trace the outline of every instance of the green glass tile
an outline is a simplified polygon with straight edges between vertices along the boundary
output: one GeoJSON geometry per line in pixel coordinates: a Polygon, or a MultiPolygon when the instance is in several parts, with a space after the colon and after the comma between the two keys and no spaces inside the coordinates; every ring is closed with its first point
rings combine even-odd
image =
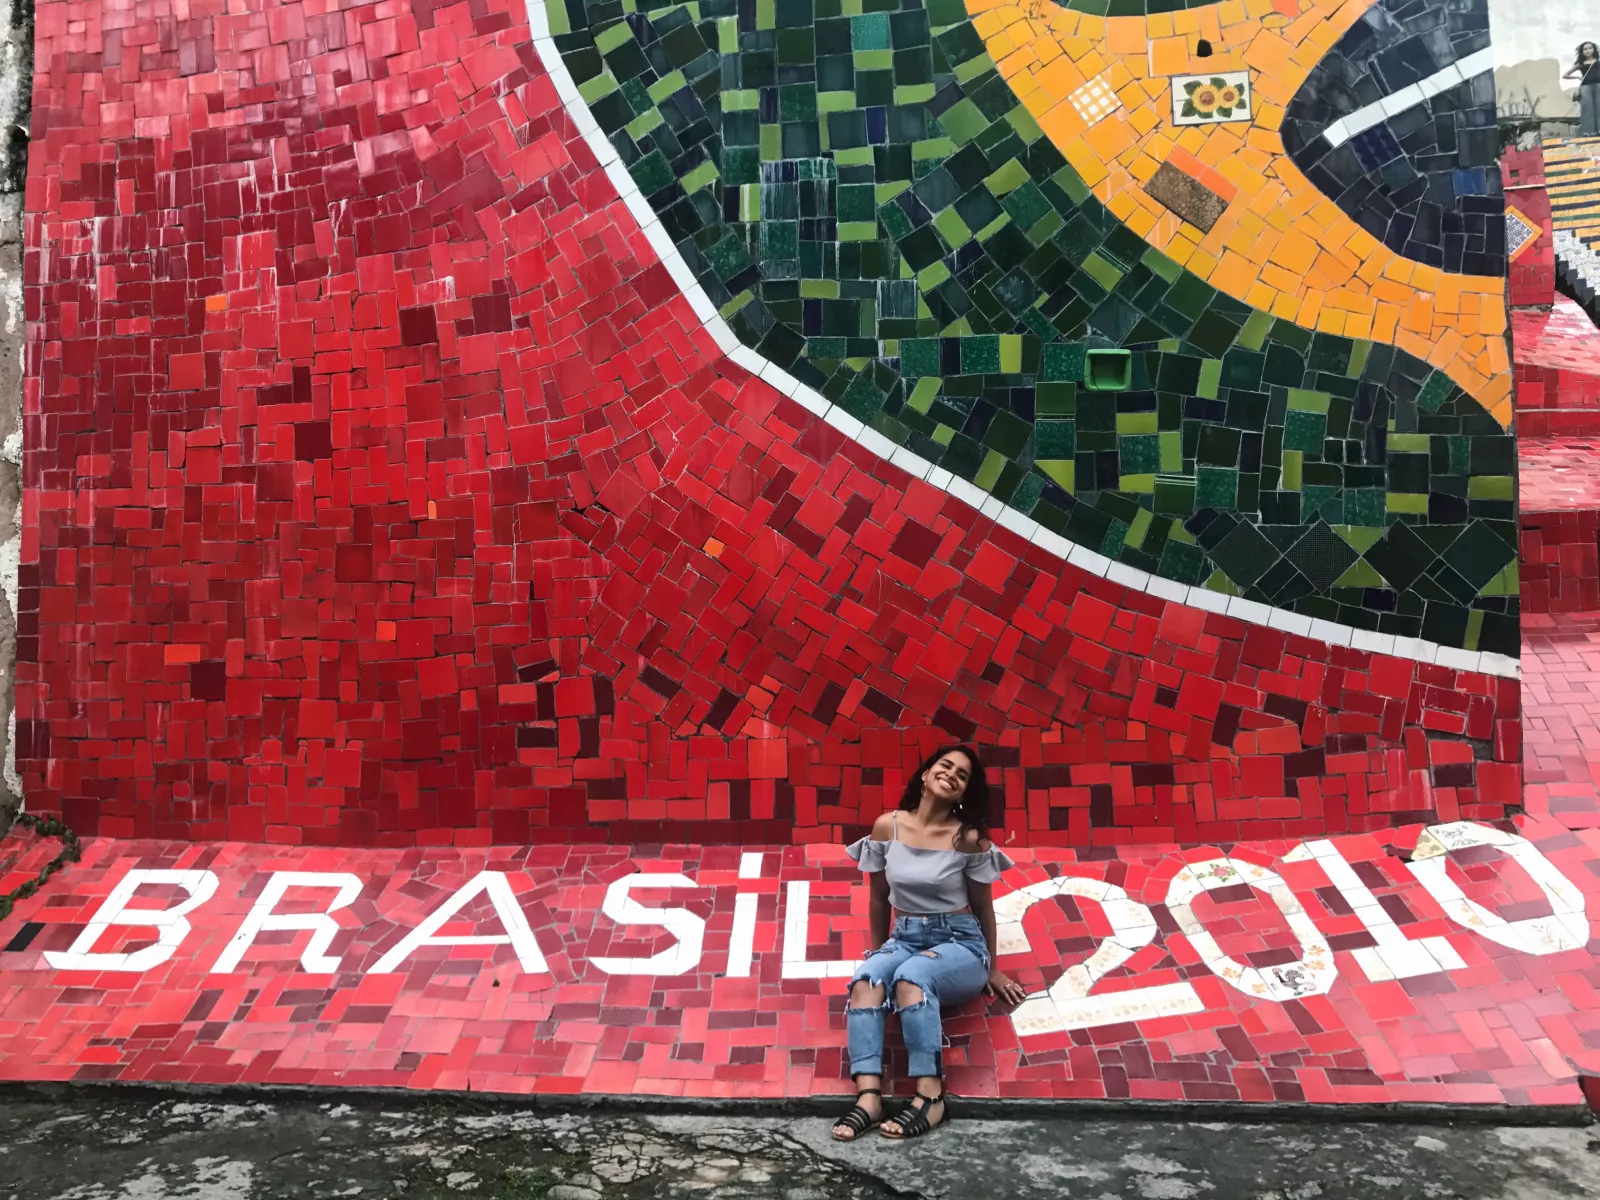
{"type": "Polygon", "coordinates": [[[1428,510],[1428,494],[1412,494],[1389,492],[1386,496],[1386,512],[1393,514],[1426,514],[1428,510]]]}
{"type": "Polygon", "coordinates": [[[1198,585],[1206,575],[1206,554],[1197,546],[1183,543],[1170,538],[1164,545],[1159,564],[1160,574],[1181,583],[1198,585]]]}
{"type": "Polygon", "coordinates": [[[935,217],[933,223],[951,250],[958,249],[972,238],[971,232],[955,208],[946,210],[935,217]]]}
{"type": "Polygon", "coordinates": [[[647,195],[657,192],[676,181],[670,166],[660,151],[653,151],[631,167],[631,173],[643,192],[647,195]]]}
{"type": "Polygon", "coordinates": [[[1438,411],[1449,396],[1454,386],[1446,375],[1441,371],[1436,371],[1431,375],[1417,397],[1417,406],[1424,412],[1433,413],[1438,411]]]}
{"type": "Polygon", "coordinates": [[[974,484],[985,491],[991,490],[998,481],[1006,464],[1006,458],[998,452],[990,450],[986,452],[981,465],[973,478],[974,484]]]}
{"type": "Polygon", "coordinates": [[[1288,393],[1288,406],[1290,410],[1327,415],[1331,398],[1327,393],[1291,388],[1288,393]]]}
{"type": "Polygon", "coordinates": [[[1334,583],[1334,587],[1349,588],[1381,588],[1386,586],[1386,582],[1373,566],[1364,559],[1357,559],[1334,583]]]}
{"type": "Polygon", "coordinates": [[[960,339],[960,353],[961,369],[963,374],[997,374],[1000,368],[1000,360],[998,339],[994,337],[973,336],[960,339]]]}
{"type": "Polygon", "coordinates": [[[1158,414],[1154,412],[1130,412],[1116,414],[1116,430],[1119,435],[1142,434],[1155,434],[1158,430],[1158,414]]]}
{"type": "Polygon", "coordinates": [[[1118,437],[1119,468],[1122,475],[1151,475],[1151,488],[1138,490],[1153,490],[1155,473],[1159,470],[1161,456],[1159,436],[1151,435],[1139,435],[1118,437]]]}
{"type": "Polygon", "coordinates": [[[1071,459],[1076,453],[1076,422],[1069,420],[1041,419],[1035,422],[1035,455],[1041,459],[1071,459]]]}
{"type": "MultiPolygon", "coordinates": [[[[909,377],[937,376],[940,369],[939,343],[937,339],[912,339],[901,342],[902,371],[909,377]]],[[[935,380],[934,391],[938,387],[935,380]]]]}
{"type": "Polygon", "coordinates": [[[1283,444],[1285,451],[1298,451],[1304,454],[1320,456],[1326,431],[1327,418],[1324,414],[1291,409],[1285,414],[1283,444]]]}
{"type": "Polygon", "coordinates": [[[885,398],[882,392],[864,375],[857,375],[837,401],[839,406],[859,420],[866,421],[879,411],[885,398]]]}
{"type": "Polygon", "coordinates": [[[1282,457],[1281,484],[1282,489],[1286,491],[1299,491],[1302,486],[1303,455],[1301,451],[1295,450],[1285,450],[1282,457]]]}
{"type": "Polygon", "coordinates": [[[1237,506],[1238,472],[1235,468],[1211,467],[1202,466],[1195,469],[1195,505],[1201,508],[1233,509],[1237,506]]]}
{"type": "Polygon", "coordinates": [[[699,165],[681,179],[680,183],[686,193],[691,193],[708,186],[714,181],[720,179],[720,173],[714,163],[708,161],[699,165]]]}
{"type": "Polygon", "coordinates": [[[1098,253],[1090,253],[1082,264],[1083,270],[1109,291],[1115,288],[1122,278],[1123,272],[1098,253]]]}
{"type": "Polygon", "coordinates": [[[1087,348],[1080,343],[1056,343],[1044,347],[1041,378],[1047,381],[1082,381],[1087,348]]]}
{"type": "Polygon", "coordinates": [[[1490,529],[1487,523],[1479,521],[1471,524],[1444,552],[1442,560],[1471,585],[1474,593],[1484,586],[1510,562],[1515,559],[1516,548],[1490,529]]]}
{"type": "Polygon", "coordinates": [[[1041,128],[1026,108],[1019,104],[1007,113],[1005,119],[1022,141],[1030,145],[1044,136],[1041,128]]]}
{"type": "Polygon", "coordinates": [[[579,93],[585,101],[591,105],[617,89],[618,83],[610,71],[605,71],[579,85],[579,93]]]}
{"type": "Polygon", "coordinates": [[[986,128],[989,122],[971,101],[964,100],[948,110],[939,117],[939,124],[951,141],[958,146],[970,141],[986,128]]]}
{"type": "Polygon", "coordinates": [[[1269,314],[1258,310],[1252,313],[1241,330],[1239,336],[1239,344],[1249,350],[1258,352],[1262,347],[1268,331],[1274,323],[1269,314]]]}
{"type": "Polygon", "coordinates": [[[1510,476],[1475,476],[1469,480],[1468,495],[1473,500],[1494,500],[1510,502],[1514,500],[1516,493],[1515,480],[1510,476]]]}
{"type": "MultiPolygon", "coordinates": [[[[657,126],[663,123],[663,119],[658,109],[652,107],[629,123],[624,127],[630,136],[637,141],[641,139],[657,126]]],[[[715,165],[707,163],[712,169],[715,173],[715,165]]]]}

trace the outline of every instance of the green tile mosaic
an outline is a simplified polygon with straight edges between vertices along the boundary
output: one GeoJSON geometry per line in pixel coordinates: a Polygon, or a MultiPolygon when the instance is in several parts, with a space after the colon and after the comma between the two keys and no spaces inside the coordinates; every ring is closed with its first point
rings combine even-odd
{"type": "MultiPolygon", "coordinates": [[[[556,0],[557,44],[590,109],[710,298],[739,339],[892,441],[986,490],[1061,535],[1141,569],[1349,625],[1517,654],[1516,596],[1502,581],[1514,558],[1514,438],[1443,374],[1396,348],[1301,330],[1225,296],[1152,249],[1096,200],[1002,82],[959,0],[787,0],[556,0]],[[1088,369],[1090,351],[1128,351],[1126,377],[1110,379],[1088,369]]],[[[1067,0],[1076,10],[1124,16],[1188,7],[1186,0],[1067,0]]]]}

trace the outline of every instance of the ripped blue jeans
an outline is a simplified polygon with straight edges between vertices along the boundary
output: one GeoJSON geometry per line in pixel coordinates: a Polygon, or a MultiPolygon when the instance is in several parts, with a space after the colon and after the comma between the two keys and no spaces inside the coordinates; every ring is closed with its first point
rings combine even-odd
{"type": "Polygon", "coordinates": [[[942,1009],[955,1009],[979,995],[988,980],[992,962],[978,921],[970,912],[927,916],[898,916],[888,940],[864,960],[850,981],[851,990],[862,979],[884,989],[885,999],[879,1007],[847,1007],[848,1046],[851,1075],[882,1075],[885,1015],[890,1010],[899,1011],[903,1038],[908,1054],[908,1074],[912,1077],[942,1076],[942,1009]],[[921,989],[923,1000],[907,1006],[896,1003],[896,985],[902,981],[921,989]]]}

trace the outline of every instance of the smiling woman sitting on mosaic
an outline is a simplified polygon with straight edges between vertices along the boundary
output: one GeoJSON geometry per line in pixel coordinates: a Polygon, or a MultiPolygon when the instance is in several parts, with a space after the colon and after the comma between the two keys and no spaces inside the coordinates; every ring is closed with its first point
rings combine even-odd
{"type": "Polygon", "coordinates": [[[994,966],[996,933],[991,887],[1012,861],[987,838],[988,785],[983,765],[972,748],[954,745],[935,752],[909,781],[897,811],[879,816],[870,835],[848,846],[848,852],[870,876],[870,927],[875,949],[852,976],[847,1017],[850,1070],[858,1088],[857,1104],[832,1128],[836,1140],[852,1140],[876,1125],[889,1138],[919,1137],[949,1117],[942,1084],[942,1010],[957,1008],[984,992],[1015,1004],[1026,997],[1023,988],[994,966]],[[885,1122],[881,1085],[885,1014],[897,1010],[917,1094],[899,1115],[885,1122]]]}

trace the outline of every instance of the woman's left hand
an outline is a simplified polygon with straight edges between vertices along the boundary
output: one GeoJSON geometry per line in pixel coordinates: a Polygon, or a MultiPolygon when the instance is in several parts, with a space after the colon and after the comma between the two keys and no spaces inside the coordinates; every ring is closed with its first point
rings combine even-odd
{"type": "Polygon", "coordinates": [[[1006,1003],[1017,1004],[1026,999],[1027,993],[1025,988],[1000,970],[994,967],[991,971],[985,990],[987,994],[1006,1003]]]}

